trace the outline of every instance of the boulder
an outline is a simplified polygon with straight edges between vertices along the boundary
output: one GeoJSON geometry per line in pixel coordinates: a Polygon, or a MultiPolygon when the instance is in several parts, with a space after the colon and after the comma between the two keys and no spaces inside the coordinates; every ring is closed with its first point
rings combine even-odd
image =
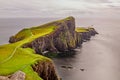
{"type": "Polygon", "coordinates": [[[25,80],[25,73],[21,71],[18,71],[13,74],[8,76],[0,76],[0,80],[25,80]]]}

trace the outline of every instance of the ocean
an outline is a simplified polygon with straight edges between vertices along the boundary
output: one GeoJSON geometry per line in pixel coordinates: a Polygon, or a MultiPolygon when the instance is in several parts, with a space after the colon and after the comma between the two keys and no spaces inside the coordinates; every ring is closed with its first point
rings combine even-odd
{"type": "MultiPolygon", "coordinates": [[[[62,79],[63,80],[120,80],[120,35],[120,19],[111,19],[93,18],[76,18],[76,26],[79,27],[87,27],[91,25],[95,25],[93,27],[97,30],[99,34],[95,36],[92,37],[90,41],[84,42],[82,45],[82,47],[76,49],[74,53],[76,53],[73,55],[68,57],[56,58],[53,59],[54,62],[58,73],[62,79]],[[60,66],[72,66],[72,68],[70,69],[63,68],[60,66]],[[80,70],[83,69],[85,70],[80,70]]],[[[58,18],[0,18],[0,45],[8,43],[9,37],[15,34],[19,31],[24,28],[41,25],[42,24],[55,20],[60,19],[58,18]]]]}

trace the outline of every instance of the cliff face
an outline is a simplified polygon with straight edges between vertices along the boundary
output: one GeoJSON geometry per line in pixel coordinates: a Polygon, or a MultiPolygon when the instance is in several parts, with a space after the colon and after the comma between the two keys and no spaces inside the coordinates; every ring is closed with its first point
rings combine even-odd
{"type": "MultiPolygon", "coordinates": [[[[82,35],[75,32],[75,19],[72,17],[68,17],[68,18],[50,23],[40,26],[37,28],[48,26],[57,26],[55,27],[56,29],[49,34],[45,35],[41,37],[37,38],[28,44],[27,44],[22,47],[29,47],[33,48],[36,52],[36,53],[40,53],[41,54],[45,51],[53,52],[57,53],[55,52],[62,52],[74,49],[78,46],[76,45],[81,45],[80,42],[81,44],[81,39],[80,35],[82,35]]],[[[16,38],[16,34],[15,36],[12,36],[9,41],[10,42],[12,43],[20,40],[23,39],[24,36],[21,36],[16,38]]]]}
{"type": "Polygon", "coordinates": [[[46,35],[36,37],[28,43],[23,46],[25,49],[25,47],[29,47],[35,50],[37,52],[35,53],[43,54],[45,51],[54,52],[54,53],[67,51],[75,49],[77,47],[81,46],[82,42],[87,41],[85,40],[90,40],[91,36],[95,36],[93,35],[98,34],[95,30],[94,28],[79,28],[79,27],[75,29],[75,19],[73,17],[69,17],[61,20],[56,21],[46,24],[36,27],[28,28],[29,29],[24,29],[17,33],[16,35],[11,37],[9,41],[11,43],[12,43],[29,38],[33,36],[33,37],[39,34],[40,35],[44,33],[46,35]],[[49,30],[52,29],[51,31],[49,30]],[[46,33],[47,32],[49,33],[46,33]]]}
{"type": "Polygon", "coordinates": [[[77,27],[75,30],[75,31],[82,36],[80,36],[81,38],[82,43],[83,42],[89,40],[90,40],[91,36],[94,36],[99,33],[93,28],[89,27],[88,28],[82,27],[77,27]]]}
{"type": "Polygon", "coordinates": [[[76,38],[75,33],[75,25],[74,18],[70,17],[72,18],[68,18],[68,20],[64,20],[60,22],[55,22],[55,25],[58,26],[58,29],[51,33],[51,34],[38,38],[31,43],[29,44],[33,47],[31,48],[34,48],[37,53],[41,53],[45,51],[56,52],[61,52],[70,50],[76,48],[76,44],[75,46],[76,41],[75,36],[76,38]]]}
{"type": "Polygon", "coordinates": [[[44,61],[43,62],[39,62],[36,64],[35,64],[32,66],[34,71],[37,72],[40,77],[44,80],[59,80],[58,76],[55,74],[57,74],[55,70],[55,68],[52,62],[53,61],[46,61],[48,62],[44,61]]]}

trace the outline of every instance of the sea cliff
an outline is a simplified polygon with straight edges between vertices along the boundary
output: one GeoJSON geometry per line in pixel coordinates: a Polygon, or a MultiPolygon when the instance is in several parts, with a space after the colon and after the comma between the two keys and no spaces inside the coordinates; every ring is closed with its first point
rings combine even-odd
{"type": "MultiPolygon", "coordinates": [[[[88,28],[79,28],[81,27],[76,28],[75,24],[75,20],[74,17],[67,17],[67,18],[60,20],[55,21],[42,25],[35,27],[27,28],[23,29],[13,36],[11,36],[9,42],[11,43],[9,44],[1,45],[0,48],[0,79],[3,80],[3,77],[6,76],[6,78],[5,80],[11,80],[12,75],[16,73],[17,71],[21,71],[24,73],[23,80],[60,80],[60,79],[55,69],[54,64],[51,59],[48,58],[43,56],[45,53],[46,52],[50,52],[55,54],[61,52],[69,51],[81,46],[84,41],[90,40],[91,36],[95,36],[93,35],[98,34],[95,30],[95,29],[90,27],[88,28]]],[[[18,75],[18,80],[19,80],[19,76],[18,75]]],[[[12,80],[14,80],[13,77],[12,80]]]]}
{"type": "Polygon", "coordinates": [[[24,45],[23,47],[29,47],[35,50],[37,52],[35,53],[44,54],[45,51],[52,52],[54,53],[67,51],[72,50],[80,46],[81,46],[82,42],[86,40],[89,40],[91,36],[96,35],[94,34],[98,34],[97,33],[94,28],[76,28],[75,30],[75,21],[74,17],[70,17],[60,20],[45,24],[40,26],[24,29],[19,32],[15,35],[10,38],[9,42],[12,43],[25,39],[27,39],[25,38],[32,36],[29,34],[33,34],[31,35],[35,36],[39,34],[42,34],[44,29],[45,31],[43,32],[48,32],[50,28],[51,29],[53,30],[50,33],[40,37],[38,37],[32,41],[24,45]],[[82,33],[81,31],[82,29],[82,33]]]}

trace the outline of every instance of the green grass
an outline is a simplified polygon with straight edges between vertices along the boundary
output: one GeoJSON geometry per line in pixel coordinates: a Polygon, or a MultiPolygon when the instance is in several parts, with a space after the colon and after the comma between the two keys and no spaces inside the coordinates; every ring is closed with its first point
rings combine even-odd
{"type": "Polygon", "coordinates": [[[82,32],[80,33],[84,32],[88,32],[88,29],[83,27],[78,27],[74,30],[77,32],[82,32]]]}
{"type": "Polygon", "coordinates": [[[24,29],[19,32],[15,35],[15,39],[16,38],[24,39],[29,37],[32,36],[31,30],[29,28],[25,28],[27,29],[24,29]]]}
{"type": "Polygon", "coordinates": [[[56,26],[46,26],[42,27],[34,27],[30,28],[32,34],[34,35],[43,34],[47,34],[55,30],[56,28],[56,26]]]}
{"type": "Polygon", "coordinates": [[[21,71],[24,71],[27,75],[26,76],[26,80],[43,80],[43,79],[39,77],[37,73],[33,71],[32,67],[28,65],[29,66],[27,66],[21,71]]]}
{"type": "Polygon", "coordinates": [[[41,26],[35,27],[24,29],[17,33],[14,37],[20,39],[20,40],[23,39],[21,40],[29,38],[31,38],[29,39],[36,38],[49,34],[54,31],[56,31],[54,30],[58,27],[53,25],[52,25],[50,26],[41,26]]]}
{"type": "Polygon", "coordinates": [[[33,71],[31,65],[36,64],[37,61],[43,61],[47,60],[45,61],[50,61],[49,59],[40,55],[35,54],[34,50],[29,48],[21,48],[21,45],[25,43],[24,42],[22,43],[23,42],[19,42],[17,43],[2,45],[0,47],[0,75],[8,75],[13,73],[19,70],[20,70],[26,73],[26,80],[42,80],[37,74],[37,73],[33,71]]]}

